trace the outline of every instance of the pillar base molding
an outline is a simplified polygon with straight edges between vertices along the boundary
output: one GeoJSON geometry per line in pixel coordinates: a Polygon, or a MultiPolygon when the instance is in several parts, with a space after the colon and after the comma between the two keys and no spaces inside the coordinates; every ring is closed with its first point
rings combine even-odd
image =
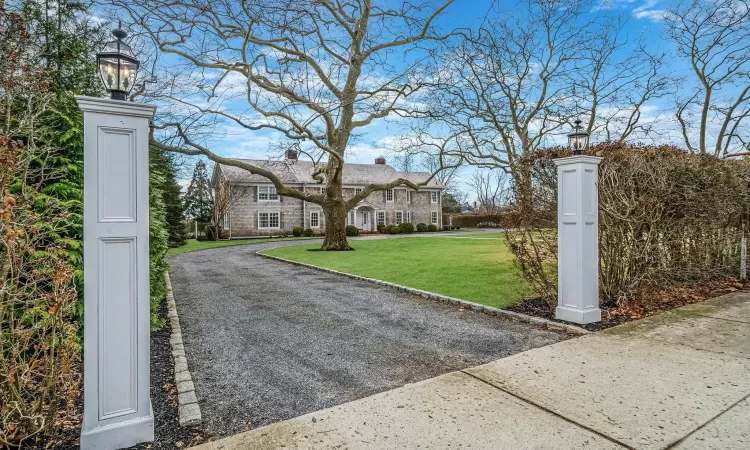
{"type": "Polygon", "coordinates": [[[150,442],[154,442],[154,421],[152,409],[149,416],[141,417],[102,426],[88,430],[84,421],[83,430],[80,437],[80,448],[87,450],[110,450],[130,447],[139,443],[150,442]]]}
{"type": "Polygon", "coordinates": [[[555,316],[556,320],[561,320],[581,324],[587,324],[601,321],[601,311],[599,308],[583,310],[580,310],[563,306],[557,306],[555,316]]]}

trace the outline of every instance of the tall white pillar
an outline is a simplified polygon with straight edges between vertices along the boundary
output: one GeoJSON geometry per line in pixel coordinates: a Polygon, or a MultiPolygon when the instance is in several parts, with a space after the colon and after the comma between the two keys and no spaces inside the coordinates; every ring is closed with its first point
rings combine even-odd
{"type": "Polygon", "coordinates": [[[583,324],[601,321],[601,311],[599,307],[599,254],[598,231],[598,166],[602,158],[581,155],[554,160],[558,171],[558,305],[556,309],[556,318],[562,320],[583,324]]]}
{"type": "Polygon", "coordinates": [[[149,123],[155,111],[155,106],[114,100],[78,96],[77,101],[84,115],[84,413],[80,444],[82,449],[116,449],[154,440],[154,421],[150,402],[149,239],[149,123]]]}

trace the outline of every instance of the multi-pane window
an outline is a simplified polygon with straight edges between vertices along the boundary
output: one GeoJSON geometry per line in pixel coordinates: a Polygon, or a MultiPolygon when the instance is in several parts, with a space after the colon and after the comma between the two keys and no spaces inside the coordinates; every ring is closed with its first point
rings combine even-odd
{"type": "Polygon", "coordinates": [[[438,223],[438,211],[432,211],[431,214],[431,224],[433,224],[437,225],[438,223]]]}
{"type": "Polygon", "coordinates": [[[258,229],[276,229],[280,228],[280,217],[278,212],[259,212],[259,222],[258,229]]]}
{"type": "Polygon", "coordinates": [[[258,201],[278,201],[278,197],[275,186],[258,186],[258,201]]]}
{"type": "Polygon", "coordinates": [[[319,212],[312,211],[311,213],[310,211],[310,227],[313,228],[318,228],[320,225],[320,221],[319,212]]]}
{"type": "Polygon", "coordinates": [[[432,191],[430,192],[431,196],[431,203],[438,203],[438,192],[436,191],[432,191]]]}
{"type": "Polygon", "coordinates": [[[362,188],[355,188],[354,191],[355,195],[356,195],[360,194],[363,190],[362,188]]]}
{"type": "Polygon", "coordinates": [[[407,223],[413,223],[412,218],[412,213],[411,211],[407,211],[407,223]]]}
{"type": "Polygon", "coordinates": [[[386,192],[386,201],[389,202],[393,202],[394,200],[394,194],[393,189],[388,189],[386,192]]]}
{"type": "Polygon", "coordinates": [[[403,212],[401,211],[395,211],[395,221],[396,225],[401,224],[403,221],[403,212]]]}
{"type": "Polygon", "coordinates": [[[412,191],[408,191],[407,189],[407,203],[411,203],[412,199],[412,191]]]}
{"type": "Polygon", "coordinates": [[[223,229],[225,230],[229,230],[230,224],[229,218],[229,214],[228,213],[224,213],[223,216],[223,229]]]}
{"type": "Polygon", "coordinates": [[[354,211],[350,211],[349,216],[349,225],[355,225],[355,213],[354,211]]]}
{"type": "Polygon", "coordinates": [[[385,225],[386,221],[386,216],[384,211],[378,211],[377,214],[377,225],[385,225]]]}
{"type": "Polygon", "coordinates": [[[325,195],[326,193],[326,188],[324,187],[320,187],[320,193],[321,195],[325,195]]]}

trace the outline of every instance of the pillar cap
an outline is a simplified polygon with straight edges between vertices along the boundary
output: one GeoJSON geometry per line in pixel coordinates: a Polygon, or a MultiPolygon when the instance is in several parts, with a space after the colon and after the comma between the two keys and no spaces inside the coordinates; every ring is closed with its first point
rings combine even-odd
{"type": "Polygon", "coordinates": [[[142,117],[150,119],[154,116],[156,109],[156,105],[117,100],[108,99],[96,97],[82,96],[74,96],[81,111],[127,116],[142,117]]]}
{"type": "Polygon", "coordinates": [[[555,159],[552,161],[558,166],[574,164],[581,163],[585,163],[594,164],[598,165],[603,159],[602,157],[591,156],[587,155],[575,155],[573,156],[555,159]]]}

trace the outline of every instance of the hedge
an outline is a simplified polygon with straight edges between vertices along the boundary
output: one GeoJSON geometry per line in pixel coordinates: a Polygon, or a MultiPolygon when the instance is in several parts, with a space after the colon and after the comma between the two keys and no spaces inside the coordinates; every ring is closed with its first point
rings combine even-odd
{"type": "MultiPolygon", "coordinates": [[[[740,242],[750,214],[750,160],[735,161],[688,153],[676,147],[633,145],[609,143],[592,147],[591,153],[603,157],[599,171],[600,301],[607,305],[620,305],[623,300],[649,298],[649,294],[676,284],[700,283],[737,276],[739,272],[740,242]]],[[[523,187],[515,186],[515,199],[528,198],[527,206],[518,205],[509,219],[516,229],[506,233],[510,246],[525,277],[552,309],[557,303],[557,171],[552,159],[570,155],[569,150],[557,148],[526,155],[519,163],[519,170],[526,170],[532,179],[530,196],[523,187]]]]}

